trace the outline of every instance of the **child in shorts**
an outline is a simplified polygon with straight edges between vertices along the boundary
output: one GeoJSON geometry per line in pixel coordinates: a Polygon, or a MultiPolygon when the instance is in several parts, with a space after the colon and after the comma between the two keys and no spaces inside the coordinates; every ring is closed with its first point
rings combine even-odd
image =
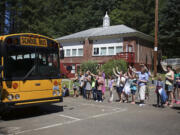
{"type": "Polygon", "coordinates": [[[132,97],[132,101],[131,104],[135,104],[135,96],[137,89],[138,82],[137,84],[137,82],[138,76],[134,75],[134,77],[133,77],[131,85],[130,85],[132,97]]]}
{"type": "Polygon", "coordinates": [[[79,79],[78,74],[75,74],[75,77],[76,78],[72,79],[73,83],[74,97],[78,97],[78,93],[79,83],[79,79]]]}

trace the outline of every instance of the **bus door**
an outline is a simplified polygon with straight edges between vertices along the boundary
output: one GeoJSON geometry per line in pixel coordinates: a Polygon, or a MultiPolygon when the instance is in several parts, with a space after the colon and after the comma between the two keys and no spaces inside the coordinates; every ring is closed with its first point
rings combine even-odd
{"type": "Polygon", "coordinates": [[[1,101],[1,97],[2,93],[1,95],[2,89],[2,69],[3,71],[2,62],[2,54],[1,41],[0,42],[0,103],[1,101]]]}

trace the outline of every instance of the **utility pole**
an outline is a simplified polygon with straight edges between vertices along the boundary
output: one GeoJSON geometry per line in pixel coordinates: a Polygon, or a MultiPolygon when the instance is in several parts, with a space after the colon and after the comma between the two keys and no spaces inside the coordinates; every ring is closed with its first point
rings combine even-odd
{"type": "Polygon", "coordinates": [[[157,72],[157,60],[158,46],[158,0],[156,0],[155,5],[155,32],[154,47],[154,76],[156,76],[157,72]]]}

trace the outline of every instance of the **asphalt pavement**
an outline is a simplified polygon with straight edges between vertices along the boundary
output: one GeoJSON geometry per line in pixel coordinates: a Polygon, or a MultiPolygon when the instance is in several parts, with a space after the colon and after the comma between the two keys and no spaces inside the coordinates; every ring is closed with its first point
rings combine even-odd
{"type": "MultiPolygon", "coordinates": [[[[0,120],[0,135],[5,135],[9,134],[14,135],[61,135],[59,134],[66,135],[180,135],[180,105],[175,105],[173,109],[169,107],[163,108],[158,108],[153,105],[156,102],[154,90],[150,92],[150,98],[143,107],[139,107],[138,104],[134,105],[127,103],[119,103],[114,101],[113,103],[108,103],[108,97],[109,93],[106,91],[106,98],[103,103],[99,103],[91,100],[86,100],[81,97],[76,98],[70,97],[64,98],[64,103],[58,103],[50,105],[45,105],[37,107],[32,107],[15,109],[11,112],[5,117],[0,120]]],[[[117,99],[116,94],[114,91],[115,99],[117,99]]]]}

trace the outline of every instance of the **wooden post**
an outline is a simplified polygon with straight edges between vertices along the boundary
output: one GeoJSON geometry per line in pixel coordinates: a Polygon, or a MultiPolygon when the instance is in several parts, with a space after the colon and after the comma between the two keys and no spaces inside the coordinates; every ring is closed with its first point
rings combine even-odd
{"type": "Polygon", "coordinates": [[[156,76],[157,72],[157,59],[158,45],[158,0],[156,0],[155,5],[155,33],[154,48],[154,76],[156,76]]]}

